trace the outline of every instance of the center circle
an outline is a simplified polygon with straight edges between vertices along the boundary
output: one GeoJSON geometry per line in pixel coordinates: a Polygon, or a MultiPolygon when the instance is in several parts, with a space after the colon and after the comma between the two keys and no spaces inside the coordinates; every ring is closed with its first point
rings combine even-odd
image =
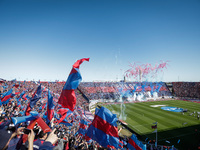
{"type": "Polygon", "coordinates": [[[161,107],[161,109],[168,111],[177,112],[183,112],[183,109],[178,107],[174,107],[166,106],[165,107],[161,107]]]}

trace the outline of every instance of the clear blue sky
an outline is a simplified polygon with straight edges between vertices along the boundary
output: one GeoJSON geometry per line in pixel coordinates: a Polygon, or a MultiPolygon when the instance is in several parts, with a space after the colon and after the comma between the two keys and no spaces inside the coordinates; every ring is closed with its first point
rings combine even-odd
{"type": "MultiPolygon", "coordinates": [[[[85,62],[81,65],[80,70],[84,81],[107,81],[121,79],[125,70],[129,69],[129,62],[151,63],[153,65],[161,60],[170,62],[167,69],[154,80],[163,81],[200,81],[200,0],[127,0],[36,0],[1,0],[0,3],[0,68],[0,77],[9,80],[16,78],[18,80],[66,80],[73,64],[76,60],[81,58],[90,57],[90,62],[85,62]]],[[[149,81],[154,79],[148,79],[149,81]]]]}

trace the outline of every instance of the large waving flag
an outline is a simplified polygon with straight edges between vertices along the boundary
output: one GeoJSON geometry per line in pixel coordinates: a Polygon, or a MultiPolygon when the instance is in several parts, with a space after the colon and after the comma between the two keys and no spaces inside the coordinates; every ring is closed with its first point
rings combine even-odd
{"type": "Polygon", "coordinates": [[[65,84],[61,93],[61,95],[58,101],[58,103],[62,105],[62,107],[67,108],[68,108],[72,111],[74,111],[74,108],[76,104],[76,100],[75,91],[74,91],[78,86],[82,79],[79,69],[79,67],[82,63],[84,61],[89,61],[89,58],[85,58],[81,59],[75,62],[71,71],[65,84]]]}
{"type": "Polygon", "coordinates": [[[31,99],[30,100],[30,101],[27,106],[25,113],[26,116],[29,115],[29,114],[31,110],[37,102],[41,97],[42,90],[41,89],[41,85],[39,85],[37,89],[34,94],[33,94],[31,99]]]}
{"type": "Polygon", "coordinates": [[[119,138],[118,134],[117,121],[118,119],[115,114],[114,114],[109,110],[107,108],[101,107],[95,116],[93,121],[91,125],[89,127],[85,137],[86,137],[86,140],[88,140],[92,139],[99,143],[101,145],[106,148],[106,147],[111,148],[115,147],[117,149],[119,146],[119,138]]]}
{"type": "Polygon", "coordinates": [[[138,140],[135,134],[132,134],[132,135],[128,142],[127,147],[128,148],[131,150],[146,150],[146,145],[142,143],[142,142],[138,140]]]}
{"type": "Polygon", "coordinates": [[[41,85],[39,85],[37,89],[30,100],[30,107],[33,108],[34,106],[41,97],[42,92],[41,85]]]}
{"type": "Polygon", "coordinates": [[[52,120],[54,113],[54,109],[53,98],[50,92],[50,90],[48,90],[48,98],[47,111],[47,118],[49,122],[52,120]]]}
{"type": "Polygon", "coordinates": [[[12,98],[13,97],[12,90],[11,88],[9,91],[4,94],[1,100],[2,104],[7,104],[9,102],[10,98],[12,98]]]}

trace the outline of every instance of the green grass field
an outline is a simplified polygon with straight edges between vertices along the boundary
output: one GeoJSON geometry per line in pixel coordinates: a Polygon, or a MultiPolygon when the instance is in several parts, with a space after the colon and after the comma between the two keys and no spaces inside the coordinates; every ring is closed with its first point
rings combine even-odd
{"type": "MultiPolygon", "coordinates": [[[[153,140],[155,140],[156,133],[152,133],[155,129],[150,128],[154,122],[158,121],[157,131],[158,129],[158,145],[169,145],[167,146],[173,145],[177,148],[181,150],[188,149],[193,150],[198,149],[200,142],[200,120],[197,119],[197,114],[191,116],[190,114],[195,111],[196,112],[200,112],[200,103],[195,103],[186,101],[176,100],[168,100],[164,101],[157,101],[149,102],[131,103],[125,104],[126,109],[125,110],[126,118],[125,122],[129,124],[127,125],[141,136],[140,140],[145,141],[146,138],[153,140]],[[179,112],[174,112],[162,110],[161,107],[151,107],[151,105],[163,105],[182,108],[189,111],[183,114],[179,112]],[[176,142],[180,139],[179,143],[176,142]],[[165,142],[169,141],[170,143],[165,142]]],[[[115,105],[103,105],[114,113],[120,114],[120,103],[115,105]]],[[[126,131],[122,131],[126,134],[126,131]]]]}

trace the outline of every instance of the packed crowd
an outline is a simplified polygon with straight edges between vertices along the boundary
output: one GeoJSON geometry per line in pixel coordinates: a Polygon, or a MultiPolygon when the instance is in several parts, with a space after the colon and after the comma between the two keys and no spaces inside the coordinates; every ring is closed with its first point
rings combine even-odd
{"type": "MultiPolygon", "coordinates": [[[[51,93],[57,93],[53,96],[57,99],[56,100],[58,99],[60,94],[61,94],[62,89],[65,84],[64,80],[63,82],[46,82],[42,81],[41,83],[40,81],[40,84],[47,88],[51,91],[53,92],[51,93]]],[[[75,91],[76,96],[78,100],[77,101],[77,106],[85,106],[86,109],[89,110],[89,106],[88,108],[89,104],[88,103],[90,102],[86,100],[83,96],[81,92],[77,89],[75,91]]]]}
{"type": "Polygon", "coordinates": [[[175,94],[177,97],[186,98],[193,98],[200,99],[200,82],[174,82],[172,83],[173,85],[173,90],[175,94]]]}
{"type": "Polygon", "coordinates": [[[91,100],[107,99],[116,100],[120,98],[121,93],[125,91],[127,94],[128,95],[133,96],[135,92],[139,93],[140,92],[145,92],[150,91],[151,93],[156,92],[157,92],[159,97],[162,96],[171,96],[171,93],[167,86],[164,82],[128,82],[83,82],[79,84],[79,89],[91,100]]]}
{"type": "MultiPolygon", "coordinates": [[[[66,118],[62,118],[63,116],[58,105],[56,103],[62,90],[64,83],[60,82],[53,83],[43,82],[38,83],[34,82],[29,82],[5,81],[0,83],[0,96],[2,101],[0,108],[0,149],[6,150],[21,149],[27,149],[31,150],[44,149],[52,149],[56,150],[71,149],[107,149],[104,148],[96,142],[91,140],[90,141],[86,141],[83,134],[80,129],[80,123],[82,119],[86,120],[88,124],[92,122],[89,120],[85,114],[85,109],[89,109],[86,105],[89,103],[83,98],[78,98],[82,96],[80,92],[76,91],[77,100],[77,104],[75,109],[69,116],[66,112],[66,118]],[[34,106],[29,114],[30,117],[32,112],[37,112],[42,120],[34,122],[30,120],[25,122],[21,122],[16,118],[23,118],[26,114],[27,110],[30,100],[33,96],[39,85],[41,85],[42,89],[42,95],[39,101],[34,106]],[[55,109],[54,117],[49,123],[46,116],[47,108],[48,92],[49,90],[54,99],[55,109]],[[7,93],[12,89],[11,95],[9,99],[5,101],[2,100],[6,93],[7,93]],[[47,126],[43,127],[45,123],[47,126]],[[61,122],[61,118],[64,119],[61,122]],[[17,120],[17,123],[14,121],[17,120]],[[43,125],[41,126],[42,121],[43,125]]],[[[124,139],[125,142],[129,139],[124,139]]],[[[123,146],[126,147],[126,145],[123,146]]]]}
{"type": "MultiPolygon", "coordinates": [[[[120,89],[126,91],[131,90],[136,92],[156,90],[161,94],[164,94],[161,92],[169,92],[168,88],[167,88],[165,83],[141,83],[125,82],[127,83],[119,82],[83,82],[79,85],[78,89],[75,90],[77,101],[75,109],[73,112],[65,112],[66,114],[63,113],[59,105],[57,105],[58,100],[65,82],[38,82],[26,81],[22,82],[12,81],[4,81],[0,83],[0,96],[1,100],[0,105],[0,149],[5,149],[9,150],[14,149],[27,149],[31,150],[44,149],[53,149],[57,150],[70,149],[106,149],[104,146],[104,148],[98,143],[96,141],[90,140],[89,141],[84,138],[84,134],[81,127],[81,123],[84,119],[87,123],[87,128],[92,120],[87,117],[86,115],[89,109],[89,101],[84,96],[84,95],[90,99],[93,99],[96,95],[96,99],[115,99],[120,96],[120,89]],[[32,112],[36,111],[43,120],[43,124],[48,125],[45,127],[41,126],[41,120],[33,124],[33,121],[29,121],[14,123],[13,117],[17,120],[17,118],[27,116],[26,112],[31,98],[32,98],[39,85],[41,85],[42,91],[41,98],[35,105],[32,109],[32,112]],[[48,95],[49,91],[53,97],[55,108],[54,118],[49,123],[47,117],[47,107],[48,95]],[[12,88],[12,91],[9,99],[5,101],[2,100],[6,93],[8,93],[12,88]],[[66,116],[63,118],[64,114],[66,116]]],[[[127,148],[127,144],[130,139],[127,137],[120,137],[121,146],[125,149],[127,148]]],[[[119,136],[120,134],[121,128],[119,128],[119,136]]],[[[27,115],[32,115],[31,112],[27,115]]]]}

